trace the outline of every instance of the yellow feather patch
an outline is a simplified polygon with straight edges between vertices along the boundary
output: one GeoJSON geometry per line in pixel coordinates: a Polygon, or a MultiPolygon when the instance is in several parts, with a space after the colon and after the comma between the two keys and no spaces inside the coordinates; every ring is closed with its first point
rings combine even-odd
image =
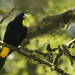
{"type": "Polygon", "coordinates": [[[3,49],[1,53],[2,58],[5,58],[9,53],[9,48],[5,47],[3,47],[3,49]]]}

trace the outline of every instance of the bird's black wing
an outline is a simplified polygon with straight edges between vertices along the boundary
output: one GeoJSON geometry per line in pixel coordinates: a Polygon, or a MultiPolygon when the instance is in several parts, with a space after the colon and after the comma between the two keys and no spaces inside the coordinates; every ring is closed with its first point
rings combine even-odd
{"type": "MultiPolygon", "coordinates": [[[[20,43],[19,44],[19,40],[22,40],[22,35],[24,31],[23,32],[23,28],[22,24],[18,24],[13,21],[12,22],[8,24],[7,29],[5,33],[4,40],[2,40],[6,43],[17,47],[20,43]]],[[[26,32],[26,27],[25,30],[26,32]]],[[[26,34],[25,33],[25,35],[26,35],[26,34]]]]}
{"type": "Polygon", "coordinates": [[[10,22],[7,27],[4,37],[4,40],[3,41],[7,43],[7,42],[9,38],[9,34],[10,36],[12,29],[11,31],[11,27],[12,23],[10,22]]]}
{"type": "Polygon", "coordinates": [[[23,29],[22,34],[19,41],[18,40],[18,45],[20,45],[24,39],[25,37],[26,39],[27,34],[28,30],[27,32],[27,27],[24,26],[23,29]]]}

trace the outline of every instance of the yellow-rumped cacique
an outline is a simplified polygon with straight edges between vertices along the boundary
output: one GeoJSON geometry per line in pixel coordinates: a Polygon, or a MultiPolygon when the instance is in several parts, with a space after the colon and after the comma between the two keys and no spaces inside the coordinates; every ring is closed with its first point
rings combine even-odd
{"type": "MultiPolygon", "coordinates": [[[[3,42],[6,42],[4,43],[9,44],[13,46],[18,47],[24,39],[25,37],[26,39],[27,33],[27,28],[25,25],[24,27],[22,21],[27,17],[25,16],[29,16],[23,13],[19,13],[15,18],[15,19],[8,24],[7,27],[4,37],[3,42]]],[[[0,70],[2,68],[8,55],[13,52],[11,51],[10,51],[8,47],[3,47],[0,55],[0,70]]]]}

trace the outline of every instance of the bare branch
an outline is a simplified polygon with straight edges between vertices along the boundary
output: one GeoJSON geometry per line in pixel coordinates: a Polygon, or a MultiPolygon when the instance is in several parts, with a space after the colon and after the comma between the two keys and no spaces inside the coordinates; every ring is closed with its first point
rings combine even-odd
{"type": "Polygon", "coordinates": [[[54,65],[57,65],[58,63],[59,58],[61,57],[63,53],[61,48],[58,44],[58,48],[59,52],[56,57],[54,61],[54,65]]]}
{"type": "MultiPolygon", "coordinates": [[[[65,49],[67,50],[64,46],[62,48],[60,48],[60,46],[57,47],[57,48],[54,48],[54,49],[57,49],[58,47],[59,51],[61,54],[58,55],[58,54],[55,60],[54,63],[52,63],[42,58],[38,57],[37,55],[34,54],[26,48],[23,48],[21,47],[21,48],[17,48],[13,46],[0,42],[0,46],[5,46],[8,47],[10,50],[16,51],[22,55],[39,62],[40,63],[47,65],[52,68],[52,66],[54,66],[54,70],[63,75],[72,75],[65,72],[64,72],[64,70],[62,70],[61,68],[58,68],[58,66],[56,65],[58,62],[59,57],[61,56],[64,52],[62,51],[64,49],[65,50],[65,49]],[[62,49],[60,50],[60,49],[62,49]],[[57,60],[56,60],[57,59],[57,60]]],[[[68,52],[68,51],[65,51],[65,55],[67,54],[67,56],[69,56],[69,58],[70,58],[69,54],[70,55],[70,53],[66,53],[66,52],[68,52]]],[[[71,58],[73,59],[71,54],[71,58]]],[[[38,53],[37,51],[34,52],[38,53]]],[[[72,43],[72,42],[71,42],[72,43]]]]}
{"type": "Polygon", "coordinates": [[[3,17],[0,21],[0,25],[12,12],[16,9],[16,6],[10,10],[8,14],[3,17]]]}
{"type": "Polygon", "coordinates": [[[69,42],[66,46],[68,46],[69,49],[73,43],[74,45],[75,43],[75,39],[73,39],[73,40],[69,42]]]}
{"type": "Polygon", "coordinates": [[[12,13],[15,9],[23,6],[25,1],[26,0],[23,0],[23,1],[11,9],[7,14],[8,15],[6,15],[0,20],[0,24],[12,13]]]}

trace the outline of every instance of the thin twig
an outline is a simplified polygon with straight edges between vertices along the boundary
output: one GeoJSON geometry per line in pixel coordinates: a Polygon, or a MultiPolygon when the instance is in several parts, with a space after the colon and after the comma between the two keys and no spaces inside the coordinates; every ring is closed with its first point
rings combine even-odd
{"type": "Polygon", "coordinates": [[[15,9],[20,7],[20,9],[22,5],[23,7],[25,0],[24,0],[21,2],[10,10],[7,14],[8,15],[6,15],[0,20],[0,24],[12,13],[15,9]]]}
{"type": "Polygon", "coordinates": [[[70,41],[70,42],[66,45],[69,49],[74,42],[75,44],[75,39],[74,39],[70,41]]]}
{"type": "Polygon", "coordinates": [[[16,9],[16,6],[10,10],[8,14],[3,17],[0,21],[0,25],[12,12],[16,9]]]}

